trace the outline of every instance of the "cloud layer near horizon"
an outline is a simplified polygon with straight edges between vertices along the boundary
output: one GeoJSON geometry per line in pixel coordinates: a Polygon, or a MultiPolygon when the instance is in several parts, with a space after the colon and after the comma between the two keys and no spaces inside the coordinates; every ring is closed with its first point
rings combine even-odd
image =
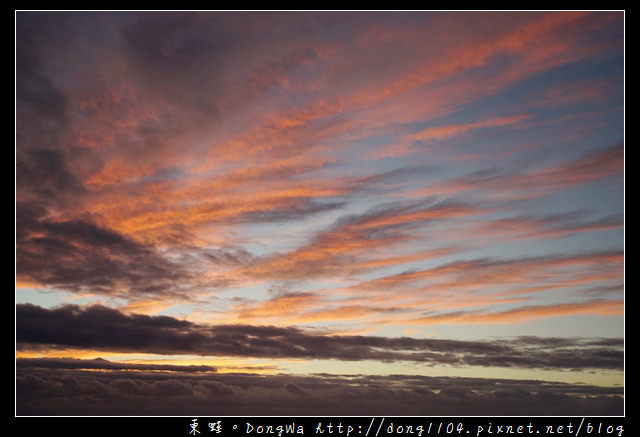
{"type": "Polygon", "coordinates": [[[524,337],[483,341],[469,341],[436,339],[392,338],[387,337],[334,335],[304,331],[298,328],[248,325],[222,325],[208,326],[164,316],[129,315],[102,306],[82,307],[70,305],[50,310],[27,304],[16,306],[16,338],[19,347],[27,348],[32,344],[52,347],[61,346],[98,350],[176,355],[177,354],[274,358],[330,359],[353,361],[368,360],[387,361],[416,361],[428,366],[441,365],[563,369],[601,369],[624,370],[623,339],[589,339],[524,337]]]}
{"type": "Polygon", "coordinates": [[[622,389],[527,380],[412,376],[400,375],[379,376],[363,375],[316,375],[302,376],[272,375],[268,377],[252,375],[166,375],[138,372],[103,373],[78,371],[74,365],[65,371],[27,362],[17,370],[18,415],[62,414],[85,415],[128,415],[209,416],[213,410],[217,416],[231,415],[236,416],[318,416],[319,411],[328,416],[361,416],[382,415],[386,416],[493,415],[530,415],[533,408],[539,415],[568,416],[585,414],[620,415],[623,407],[622,389]]]}

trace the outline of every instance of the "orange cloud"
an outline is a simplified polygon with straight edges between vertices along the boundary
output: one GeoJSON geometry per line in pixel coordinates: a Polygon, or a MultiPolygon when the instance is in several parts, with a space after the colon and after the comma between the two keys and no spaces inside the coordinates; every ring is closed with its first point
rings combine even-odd
{"type": "Polygon", "coordinates": [[[550,256],[546,258],[539,258],[515,260],[489,260],[459,261],[424,270],[409,271],[380,278],[358,284],[353,290],[386,290],[411,286],[413,290],[420,283],[427,281],[424,289],[436,292],[443,290],[475,290],[487,293],[496,293],[503,287],[518,285],[527,286],[532,283],[537,283],[539,288],[549,285],[554,289],[599,280],[613,279],[620,276],[623,259],[623,253],[601,253],[572,256],[550,256]]]}
{"type": "Polygon", "coordinates": [[[255,304],[242,304],[231,310],[231,317],[225,316],[222,320],[218,319],[217,322],[230,323],[264,323],[263,320],[270,319],[288,320],[295,316],[301,312],[313,307],[318,304],[320,300],[319,296],[306,293],[297,293],[274,297],[266,301],[255,304]]]}
{"type": "MultiPolygon", "coordinates": [[[[546,68],[567,62],[562,56],[574,41],[570,40],[558,42],[550,49],[550,43],[555,41],[549,37],[554,31],[563,30],[589,14],[584,12],[569,12],[565,13],[538,14],[534,15],[503,14],[504,21],[490,17],[501,25],[495,28],[506,28],[502,33],[496,32],[492,35],[485,35],[481,41],[471,39],[459,44],[451,44],[445,48],[446,54],[441,57],[439,62],[430,59],[390,85],[383,92],[387,95],[402,92],[441,78],[450,76],[486,65],[489,61],[500,55],[522,56],[525,61],[521,65],[529,65],[529,70],[519,71],[517,75],[512,74],[510,82],[532,72],[542,60],[547,60],[546,68]],[[523,18],[532,18],[510,28],[504,25],[510,19],[516,22],[523,18]]],[[[463,20],[456,17],[450,25],[459,26],[463,20]]],[[[482,16],[475,15],[473,19],[482,19],[482,16]]]]}
{"type": "Polygon", "coordinates": [[[446,125],[431,127],[426,128],[413,134],[409,134],[398,142],[390,146],[380,149],[375,152],[375,156],[380,157],[394,157],[403,156],[414,152],[411,145],[415,141],[421,141],[438,140],[449,137],[466,133],[473,130],[509,126],[520,122],[529,118],[530,116],[526,114],[521,114],[512,116],[498,117],[470,123],[446,125]]]}
{"type": "Polygon", "coordinates": [[[156,170],[150,165],[146,164],[140,165],[128,163],[122,158],[117,158],[106,163],[102,170],[90,176],[84,181],[89,189],[98,190],[114,184],[125,184],[128,182],[133,182],[141,177],[151,175],[156,170]]]}
{"type": "MultiPolygon", "coordinates": [[[[365,267],[367,262],[376,249],[389,248],[400,242],[404,242],[411,238],[405,229],[428,222],[476,215],[485,212],[470,205],[444,203],[419,207],[412,205],[410,207],[393,205],[385,209],[357,215],[335,224],[332,228],[317,235],[310,243],[288,252],[261,259],[243,272],[239,271],[234,274],[244,274],[250,277],[283,278],[327,276],[345,274],[356,269],[365,267]]],[[[438,254],[442,254],[441,249],[436,249],[438,254]]]]}

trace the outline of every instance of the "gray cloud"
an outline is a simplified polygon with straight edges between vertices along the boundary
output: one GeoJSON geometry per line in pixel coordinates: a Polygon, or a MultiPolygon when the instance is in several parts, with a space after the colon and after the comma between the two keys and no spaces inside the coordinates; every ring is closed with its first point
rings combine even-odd
{"type": "Polygon", "coordinates": [[[286,205],[262,211],[256,211],[248,212],[237,217],[234,221],[238,222],[257,223],[270,223],[301,219],[307,216],[323,212],[335,210],[344,206],[346,202],[319,202],[309,198],[290,198],[286,205]]]}
{"type": "Polygon", "coordinates": [[[180,280],[184,281],[190,276],[183,267],[169,261],[157,253],[153,247],[138,243],[114,231],[96,224],[87,219],[78,219],[62,221],[53,221],[45,217],[46,209],[27,202],[16,202],[16,273],[19,277],[28,278],[39,283],[72,291],[89,291],[109,294],[120,288],[125,288],[134,295],[147,293],[162,294],[181,293],[174,285],[180,280]]]}
{"type": "Polygon", "coordinates": [[[548,215],[536,214],[521,215],[499,219],[492,222],[485,223],[482,227],[489,230],[506,232],[512,238],[538,238],[543,237],[558,238],[565,237],[584,232],[621,228],[624,224],[623,214],[619,213],[602,217],[592,218],[586,211],[575,211],[570,213],[548,215]]]}
{"type": "Polygon", "coordinates": [[[55,204],[59,207],[69,204],[74,198],[83,195],[86,190],[79,178],[73,172],[69,164],[70,157],[78,151],[73,147],[69,130],[68,112],[68,104],[63,92],[47,73],[49,66],[43,58],[44,47],[54,29],[64,32],[67,28],[64,20],[58,13],[47,17],[43,14],[20,14],[16,15],[16,197],[38,203],[38,207],[55,204]]]}
{"type": "Polygon", "coordinates": [[[566,369],[605,369],[622,370],[624,360],[623,341],[619,339],[568,339],[525,337],[487,341],[468,341],[437,339],[393,338],[369,336],[346,336],[324,335],[308,332],[292,327],[233,325],[208,326],[164,316],[129,315],[101,306],[81,307],[69,305],[53,309],[47,309],[29,304],[16,305],[16,339],[19,345],[44,344],[118,351],[132,351],[165,354],[195,354],[199,355],[286,358],[399,361],[403,360],[420,362],[426,365],[439,365],[566,369]]]}
{"type": "Polygon", "coordinates": [[[620,142],[555,166],[539,169],[502,170],[495,168],[480,170],[452,181],[453,184],[468,189],[504,189],[505,187],[518,193],[515,198],[529,198],[543,195],[550,190],[563,189],[578,185],[612,177],[619,177],[622,173],[624,166],[624,144],[620,142]]]}

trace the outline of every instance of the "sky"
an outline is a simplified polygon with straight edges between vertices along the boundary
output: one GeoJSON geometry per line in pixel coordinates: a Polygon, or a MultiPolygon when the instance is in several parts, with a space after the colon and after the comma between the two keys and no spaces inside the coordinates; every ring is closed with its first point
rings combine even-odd
{"type": "Polygon", "coordinates": [[[15,16],[15,241],[16,414],[29,416],[350,415],[624,415],[624,12],[227,12],[16,12],[15,16]]]}

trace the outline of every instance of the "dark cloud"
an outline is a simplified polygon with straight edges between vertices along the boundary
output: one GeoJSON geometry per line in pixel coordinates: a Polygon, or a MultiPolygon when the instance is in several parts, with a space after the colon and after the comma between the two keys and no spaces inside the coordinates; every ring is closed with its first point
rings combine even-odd
{"type": "Polygon", "coordinates": [[[134,241],[114,231],[96,224],[87,219],[78,219],[62,221],[55,221],[45,218],[45,209],[34,204],[22,202],[18,202],[16,208],[16,273],[18,277],[28,279],[44,285],[77,292],[88,291],[109,294],[124,289],[133,295],[146,293],[165,294],[180,293],[174,284],[187,279],[189,275],[181,266],[167,260],[156,252],[154,248],[134,241]]]}
{"type": "Polygon", "coordinates": [[[234,266],[247,264],[253,260],[254,256],[246,250],[240,247],[218,247],[220,248],[204,249],[195,248],[200,255],[214,264],[234,266]]]}
{"type": "Polygon", "coordinates": [[[623,341],[614,339],[566,339],[527,337],[489,341],[471,341],[436,339],[394,338],[367,336],[339,336],[314,333],[291,327],[232,325],[206,326],[165,316],[128,315],[102,306],[81,307],[70,305],[48,310],[28,303],[16,306],[16,340],[23,348],[33,343],[117,351],[131,351],[164,354],[194,354],[198,355],[351,360],[414,361],[429,365],[444,365],[562,369],[603,369],[622,370],[624,361],[623,341]]]}
{"type": "Polygon", "coordinates": [[[61,204],[68,204],[76,198],[85,194],[86,190],[79,178],[73,173],[68,164],[67,154],[59,148],[51,147],[37,147],[23,146],[23,139],[19,137],[16,152],[16,192],[19,199],[28,199],[52,206],[55,201],[61,204]]]}
{"type": "Polygon", "coordinates": [[[479,415],[522,415],[526,416],[549,415],[623,415],[623,389],[542,381],[398,375],[378,376],[321,374],[309,376],[220,374],[194,375],[130,372],[90,372],[75,370],[39,369],[18,369],[16,382],[17,415],[179,415],[301,416],[394,415],[398,416],[479,415]]]}
{"type": "Polygon", "coordinates": [[[42,61],[42,56],[54,33],[63,33],[68,30],[65,17],[61,14],[51,14],[16,12],[16,72],[16,84],[17,114],[23,116],[28,116],[31,121],[38,121],[31,117],[36,115],[44,117],[38,125],[49,126],[53,129],[57,128],[50,122],[65,123],[64,119],[66,104],[63,94],[50,79],[46,69],[47,65],[42,61]]]}

